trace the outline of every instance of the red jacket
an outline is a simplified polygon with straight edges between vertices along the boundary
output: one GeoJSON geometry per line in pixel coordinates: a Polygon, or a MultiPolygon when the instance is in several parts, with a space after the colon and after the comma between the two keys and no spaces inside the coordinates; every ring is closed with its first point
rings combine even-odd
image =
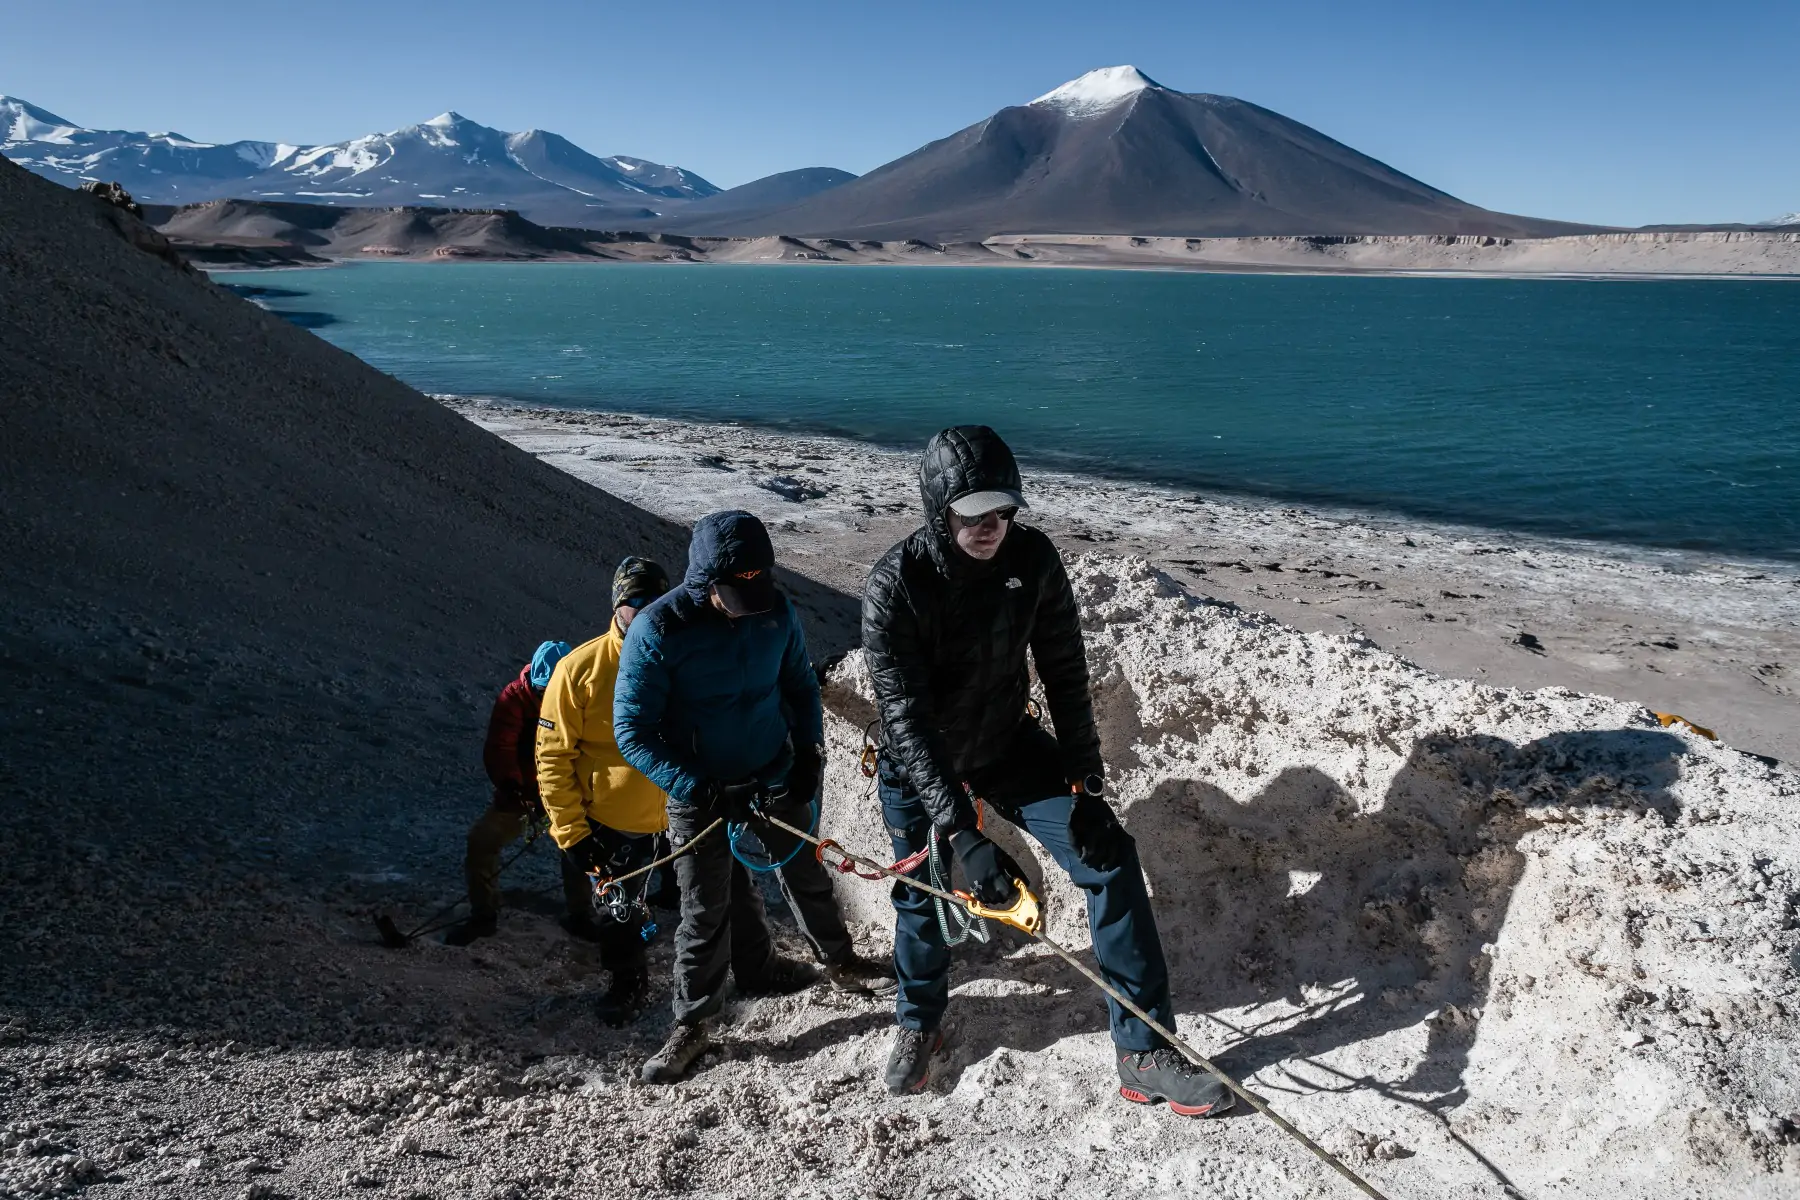
{"type": "Polygon", "coordinates": [[[494,787],[494,806],[505,811],[530,812],[541,808],[535,762],[537,723],[540,715],[541,697],[530,685],[528,665],[497,697],[491,715],[483,752],[484,768],[494,787]]]}

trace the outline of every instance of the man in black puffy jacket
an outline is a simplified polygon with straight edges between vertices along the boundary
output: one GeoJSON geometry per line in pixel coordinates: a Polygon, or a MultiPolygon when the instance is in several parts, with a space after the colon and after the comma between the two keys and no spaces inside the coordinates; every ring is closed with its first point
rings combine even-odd
{"type": "MultiPolygon", "coordinates": [[[[1001,817],[1033,836],[1086,893],[1098,968],[1112,984],[1168,1028],[1175,1028],[1166,965],[1134,843],[1104,798],[1104,769],[1091,703],[1084,645],[1073,591],[1057,550],[1045,534],[1016,520],[1025,504],[1016,460],[999,435],[983,425],[944,429],[928,443],[919,475],[926,524],[875,564],[863,598],[863,641],[883,725],[878,787],[897,858],[912,855],[934,838],[960,859],[977,899],[999,907],[1014,901],[1025,873],[982,830],[1001,817]],[[1028,650],[1046,694],[1054,737],[1031,712],[1028,650]]],[[[897,882],[893,890],[898,1027],[885,1078],[896,1095],[925,1087],[949,996],[949,953],[928,896],[897,882]]],[[[1231,1107],[1232,1097],[1211,1076],[1191,1066],[1145,1023],[1109,1001],[1122,1095],[1139,1103],[1165,1100],[1182,1115],[1214,1115],[1231,1107]]]]}

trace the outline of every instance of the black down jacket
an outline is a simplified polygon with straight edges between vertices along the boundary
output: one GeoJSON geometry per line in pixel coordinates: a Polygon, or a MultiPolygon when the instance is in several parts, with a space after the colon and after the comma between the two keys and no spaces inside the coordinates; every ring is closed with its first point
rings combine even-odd
{"type": "Polygon", "coordinates": [[[1021,487],[1017,464],[1004,442],[986,426],[963,426],[941,432],[928,445],[921,467],[921,491],[926,524],[878,560],[867,582],[862,609],[863,642],[880,713],[885,764],[911,781],[936,825],[949,831],[974,825],[975,816],[962,785],[969,781],[987,796],[987,780],[1035,723],[1026,713],[1029,696],[1028,649],[1045,689],[1061,764],[1035,764],[1071,781],[1102,770],[1084,646],[1071,585],[1057,550],[1043,532],[1015,522],[993,560],[979,563],[955,547],[945,514],[950,501],[970,492],[1021,487]]]}

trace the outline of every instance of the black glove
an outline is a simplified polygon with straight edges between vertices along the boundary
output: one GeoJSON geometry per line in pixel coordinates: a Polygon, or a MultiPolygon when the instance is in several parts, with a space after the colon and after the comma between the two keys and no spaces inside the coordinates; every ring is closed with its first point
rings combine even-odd
{"type": "Polygon", "coordinates": [[[1069,837],[1077,858],[1090,869],[1103,872],[1115,870],[1124,864],[1131,839],[1119,823],[1109,803],[1101,796],[1079,789],[1075,794],[1068,824],[1069,837]]]}
{"type": "Polygon", "coordinates": [[[604,873],[604,867],[609,856],[597,836],[591,834],[563,852],[569,862],[584,874],[604,873]]]}
{"type": "Polygon", "coordinates": [[[716,780],[703,779],[692,788],[685,803],[685,807],[691,808],[696,814],[714,812],[719,808],[722,797],[722,788],[716,780]]]}
{"type": "Polygon", "coordinates": [[[796,744],[792,764],[787,781],[788,793],[794,803],[803,806],[809,804],[817,795],[822,782],[824,765],[823,758],[823,748],[814,744],[796,744]]]}
{"type": "Polygon", "coordinates": [[[1012,904],[1018,897],[1018,881],[1025,879],[1025,874],[1003,849],[980,833],[971,829],[962,829],[951,835],[950,841],[956,856],[962,863],[975,898],[985,905],[1003,907],[1012,904]]]}
{"type": "Polygon", "coordinates": [[[494,787],[491,806],[496,810],[509,813],[528,814],[541,807],[534,793],[528,792],[524,787],[506,785],[494,787]]]}
{"type": "Polygon", "coordinates": [[[757,815],[754,804],[762,799],[762,789],[753,781],[728,785],[716,785],[716,794],[722,806],[724,815],[728,821],[739,824],[749,823],[757,815]]]}

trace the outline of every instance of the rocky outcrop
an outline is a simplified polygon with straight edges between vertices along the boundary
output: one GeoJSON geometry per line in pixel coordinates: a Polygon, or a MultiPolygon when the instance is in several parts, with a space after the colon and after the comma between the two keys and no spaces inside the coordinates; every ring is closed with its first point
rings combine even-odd
{"type": "Polygon", "coordinates": [[[120,183],[91,181],[82,185],[80,191],[99,206],[108,225],[120,236],[137,248],[162,260],[181,271],[191,273],[194,269],[167,237],[144,222],[144,210],[120,183]]]}

